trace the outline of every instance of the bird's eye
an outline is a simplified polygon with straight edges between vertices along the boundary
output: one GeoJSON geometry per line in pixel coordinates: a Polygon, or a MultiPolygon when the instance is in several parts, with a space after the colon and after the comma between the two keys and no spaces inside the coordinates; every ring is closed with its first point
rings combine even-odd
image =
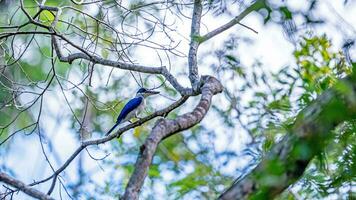
{"type": "Polygon", "coordinates": [[[147,91],[145,88],[140,88],[137,93],[143,93],[147,91]]]}

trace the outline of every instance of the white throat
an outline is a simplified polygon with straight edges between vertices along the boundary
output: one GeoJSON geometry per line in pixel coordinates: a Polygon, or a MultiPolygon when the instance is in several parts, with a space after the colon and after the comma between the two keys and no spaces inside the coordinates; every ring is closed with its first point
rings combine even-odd
{"type": "Polygon", "coordinates": [[[140,97],[145,98],[145,97],[142,93],[138,93],[137,92],[136,97],[140,97]]]}

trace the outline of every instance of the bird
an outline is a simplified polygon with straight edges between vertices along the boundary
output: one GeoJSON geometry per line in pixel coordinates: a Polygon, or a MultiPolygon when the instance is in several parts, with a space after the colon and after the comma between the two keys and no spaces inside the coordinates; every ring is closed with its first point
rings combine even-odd
{"type": "Polygon", "coordinates": [[[121,111],[118,117],[117,118],[115,125],[106,133],[106,137],[107,136],[119,125],[127,121],[129,121],[134,117],[139,118],[138,115],[144,108],[146,103],[145,98],[152,95],[159,94],[159,92],[158,91],[150,90],[147,89],[142,87],[137,92],[135,98],[131,99],[132,100],[128,101],[121,111]]]}

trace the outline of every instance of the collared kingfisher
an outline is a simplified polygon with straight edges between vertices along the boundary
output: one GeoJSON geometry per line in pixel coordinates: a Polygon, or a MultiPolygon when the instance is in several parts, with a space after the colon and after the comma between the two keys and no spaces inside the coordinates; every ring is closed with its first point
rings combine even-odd
{"type": "Polygon", "coordinates": [[[152,95],[157,94],[159,94],[159,92],[151,90],[148,90],[144,88],[140,88],[136,93],[136,97],[132,99],[124,106],[119,115],[115,124],[106,134],[106,136],[110,134],[118,125],[130,120],[134,117],[138,118],[138,114],[144,109],[145,105],[145,98],[152,95]]]}

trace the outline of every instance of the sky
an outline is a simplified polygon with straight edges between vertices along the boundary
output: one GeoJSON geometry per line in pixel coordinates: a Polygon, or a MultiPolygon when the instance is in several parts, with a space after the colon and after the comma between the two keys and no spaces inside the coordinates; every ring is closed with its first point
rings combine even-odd
{"type": "MultiPolygon", "coordinates": [[[[207,51],[221,47],[223,40],[231,34],[236,34],[248,37],[254,43],[242,43],[238,48],[237,53],[241,59],[241,63],[246,66],[251,65],[257,59],[267,68],[272,71],[277,71],[282,67],[291,65],[295,62],[291,56],[295,46],[289,41],[286,38],[281,27],[274,24],[270,24],[266,26],[261,22],[261,17],[256,13],[252,13],[241,22],[251,27],[259,33],[257,34],[241,26],[237,26],[219,35],[201,46],[198,53],[199,65],[203,66],[215,61],[211,58],[202,57],[207,51]]],[[[46,177],[51,174],[51,170],[47,166],[47,170],[43,170],[47,164],[44,160],[38,138],[32,137],[14,137],[16,148],[12,148],[0,161],[4,163],[10,168],[15,171],[18,178],[27,183],[46,177]]],[[[321,34],[325,33],[330,36],[334,44],[334,48],[340,48],[342,44],[344,36],[338,30],[339,27],[346,31],[349,37],[354,37],[356,32],[356,3],[350,3],[348,6],[344,7],[341,0],[337,1],[333,0],[322,0],[318,9],[318,15],[328,18],[329,24],[316,29],[317,33],[321,34]],[[344,22],[340,24],[340,20],[344,22]]],[[[55,168],[61,165],[76,148],[79,144],[71,132],[69,121],[62,121],[59,126],[56,121],[47,120],[45,126],[45,131],[54,143],[53,143],[56,154],[60,163],[56,163],[54,158],[55,168]]],[[[238,130],[230,130],[237,132],[232,141],[224,134],[226,127],[221,127],[221,123],[215,117],[213,113],[209,113],[202,123],[207,127],[221,134],[217,134],[218,138],[214,141],[214,150],[218,152],[225,150],[228,145],[233,150],[238,152],[244,149],[251,139],[242,129],[238,130]]],[[[100,170],[100,162],[94,161],[85,153],[83,153],[85,162],[84,167],[87,172],[95,172],[96,180],[102,183],[109,178],[110,170],[100,170]]],[[[202,33],[210,31],[221,24],[230,20],[228,17],[217,18],[210,15],[205,15],[202,20],[202,33]]],[[[137,60],[148,65],[155,65],[158,60],[152,59],[155,55],[150,56],[144,49],[142,52],[137,52],[137,60]]],[[[237,167],[243,167],[249,163],[247,158],[239,162],[232,162],[221,170],[225,173],[234,173],[237,167]]],[[[177,22],[177,29],[180,33],[175,37],[179,38],[180,35],[189,35],[190,27],[189,20],[177,22]]],[[[93,147],[89,148],[92,154],[96,157],[106,156],[105,151],[109,148],[109,144],[105,144],[98,147],[93,147]]],[[[72,180],[77,177],[75,160],[65,171],[65,179],[72,180]]],[[[56,105],[57,99],[49,97],[50,107],[51,112],[55,113],[60,112],[61,108],[56,105]]],[[[179,47],[182,52],[186,52],[190,42],[181,37],[181,44],[179,47]]],[[[162,185],[156,183],[156,191],[158,196],[165,197],[165,192],[162,185]]],[[[301,7],[306,6],[303,1],[297,0],[292,0],[287,2],[295,7],[301,7]]],[[[174,66],[187,66],[187,62],[185,58],[174,60],[174,66]]],[[[209,74],[214,75],[214,72],[208,67],[200,67],[201,74],[209,74]]],[[[122,139],[126,145],[129,145],[133,139],[130,134],[125,134],[122,139]]],[[[48,183],[35,187],[42,191],[46,191],[48,187],[48,183]]],[[[171,180],[176,177],[168,172],[165,176],[167,180],[171,180]]],[[[184,85],[188,86],[190,80],[186,79],[178,79],[184,85]]],[[[98,85],[103,84],[99,77],[96,77],[93,82],[98,85]]],[[[132,92],[128,92],[125,98],[129,98],[135,94],[132,92]]],[[[188,172],[194,170],[188,164],[185,169],[188,172]]],[[[108,121],[105,125],[109,128],[113,122],[108,121]]],[[[119,178],[123,176],[118,172],[115,178],[119,178]]],[[[20,195],[15,199],[25,198],[25,196],[20,195]]],[[[193,150],[196,144],[193,143],[190,145],[193,150]]],[[[203,142],[210,143],[207,137],[203,142]]],[[[93,137],[98,137],[100,134],[94,134],[93,137]]],[[[212,101],[217,104],[224,102],[212,101]]],[[[355,49],[351,54],[356,55],[355,49]]],[[[160,107],[160,103],[157,103],[156,107],[160,107]]],[[[87,12],[95,12],[95,8],[93,10],[87,12]]],[[[297,20],[297,24],[301,22],[297,20]]]]}

